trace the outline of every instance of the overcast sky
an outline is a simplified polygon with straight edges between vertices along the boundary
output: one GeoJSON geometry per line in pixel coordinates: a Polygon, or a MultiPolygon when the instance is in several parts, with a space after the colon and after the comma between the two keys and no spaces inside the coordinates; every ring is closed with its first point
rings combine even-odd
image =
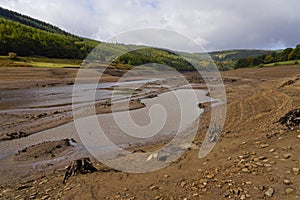
{"type": "Polygon", "coordinates": [[[69,32],[79,35],[103,41],[106,41],[120,33],[140,28],[147,27],[163,28],[176,31],[190,38],[200,44],[209,51],[213,50],[236,49],[252,48],[259,49],[275,49],[287,47],[293,47],[300,42],[300,0],[0,0],[0,6],[10,9],[53,24],[69,32]]]}

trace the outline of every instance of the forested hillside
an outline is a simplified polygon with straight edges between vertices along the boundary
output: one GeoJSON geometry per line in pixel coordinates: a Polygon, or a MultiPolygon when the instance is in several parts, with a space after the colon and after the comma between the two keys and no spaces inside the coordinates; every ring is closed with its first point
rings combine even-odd
{"type": "Polygon", "coordinates": [[[300,59],[300,44],[295,47],[297,48],[287,48],[282,51],[275,51],[265,54],[260,55],[255,57],[254,56],[250,56],[246,58],[240,59],[236,62],[235,67],[236,68],[242,68],[256,66],[272,63],[276,62],[289,61],[296,60],[300,59]]]}
{"type": "Polygon", "coordinates": [[[57,27],[45,22],[40,21],[24,15],[17,13],[13,11],[8,10],[0,7],[0,17],[17,22],[18,22],[25,25],[42,30],[46,30],[44,31],[55,33],[67,35],[71,35],[71,34],[65,31],[64,31],[57,27]]]}
{"type": "Polygon", "coordinates": [[[29,56],[36,55],[57,58],[84,58],[98,43],[94,41],[88,40],[66,35],[49,32],[24,25],[23,24],[2,18],[0,18],[0,55],[6,55],[10,52],[14,52],[21,56],[29,56]]]}

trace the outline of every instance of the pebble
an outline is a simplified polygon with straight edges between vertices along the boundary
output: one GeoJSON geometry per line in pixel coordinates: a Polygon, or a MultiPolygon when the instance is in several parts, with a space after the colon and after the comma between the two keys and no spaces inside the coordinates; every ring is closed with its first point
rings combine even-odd
{"type": "Polygon", "coordinates": [[[242,171],[243,172],[247,173],[250,172],[248,168],[243,168],[242,171]]]}
{"type": "Polygon", "coordinates": [[[272,149],[268,152],[272,153],[275,152],[275,149],[272,149]]]}
{"type": "Polygon", "coordinates": [[[287,185],[289,185],[293,183],[289,180],[285,179],[284,181],[283,179],[283,183],[287,185]]]}
{"type": "Polygon", "coordinates": [[[224,194],[223,192],[223,196],[226,198],[230,197],[230,193],[229,192],[225,192],[224,194]]]}
{"type": "Polygon", "coordinates": [[[148,188],[151,190],[153,190],[157,188],[157,187],[153,185],[148,188]]]}
{"type": "Polygon", "coordinates": [[[296,136],[299,138],[300,138],[300,135],[296,136]]]}
{"type": "Polygon", "coordinates": [[[286,190],[285,188],[285,193],[288,194],[289,194],[291,193],[295,190],[291,188],[287,188],[286,190]]]}
{"type": "Polygon", "coordinates": [[[289,154],[284,154],[283,157],[285,159],[287,159],[291,157],[292,155],[288,153],[289,154]]]}
{"type": "Polygon", "coordinates": [[[274,189],[270,187],[265,193],[266,196],[268,197],[272,197],[274,193],[274,189]]]}
{"type": "Polygon", "coordinates": [[[250,181],[247,181],[246,183],[247,185],[251,185],[254,184],[250,181]]]}
{"type": "Polygon", "coordinates": [[[194,193],[193,196],[194,197],[198,197],[200,195],[198,193],[194,193]]]}
{"type": "Polygon", "coordinates": [[[268,158],[265,156],[261,156],[257,159],[262,160],[266,160],[268,158]]]}
{"type": "Polygon", "coordinates": [[[245,200],[246,198],[246,196],[245,195],[241,195],[240,200],[245,200]]]}
{"type": "Polygon", "coordinates": [[[41,196],[41,200],[45,200],[49,198],[49,197],[50,196],[46,195],[42,197],[41,196]]]}
{"type": "Polygon", "coordinates": [[[215,175],[213,174],[209,174],[206,176],[209,180],[210,179],[214,178],[215,175]]]}
{"type": "Polygon", "coordinates": [[[260,147],[263,148],[269,147],[269,144],[261,144],[260,147]]]}
{"type": "Polygon", "coordinates": [[[295,175],[299,175],[300,169],[298,168],[293,168],[292,170],[295,175]]]}
{"type": "Polygon", "coordinates": [[[68,191],[72,189],[73,188],[69,187],[67,187],[63,190],[68,191]]]}
{"type": "Polygon", "coordinates": [[[181,182],[181,187],[184,187],[186,184],[186,182],[181,182]]]}

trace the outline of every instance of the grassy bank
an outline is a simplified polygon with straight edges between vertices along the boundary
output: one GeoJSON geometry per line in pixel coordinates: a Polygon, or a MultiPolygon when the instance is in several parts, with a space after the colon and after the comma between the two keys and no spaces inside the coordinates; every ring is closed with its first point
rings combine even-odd
{"type": "Polygon", "coordinates": [[[82,62],[81,60],[67,59],[57,59],[41,57],[24,57],[10,58],[7,56],[0,56],[0,67],[31,67],[50,68],[69,68],[67,67],[75,68],[79,68],[82,62]]]}

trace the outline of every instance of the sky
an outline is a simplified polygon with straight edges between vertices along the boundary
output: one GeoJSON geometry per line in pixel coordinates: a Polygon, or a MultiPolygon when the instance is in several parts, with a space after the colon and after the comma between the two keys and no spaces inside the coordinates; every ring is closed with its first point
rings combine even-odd
{"type": "MultiPolygon", "coordinates": [[[[121,33],[139,29],[147,28],[164,29],[175,32],[195,42],[208,51],[216,50],[235,49],[280,49],[288,47],[293,47],[300,43],[300,1],[298,0],[43,0],[0,0],[0,6],[32,17],[52,24],[74,34],[103,41],[107,41],[121,33]]],[[[153,41],[158,37],[155,33],[151,34],[133,34],[137,41],[143,41],[143,35],[150,35],[153,41]]],[[[181,43],[173,37],[164,36],[168,44],[171,37],[173,43],[181,43]]],[[[161,44],[165,40],[157,39],[161,44]]]]}

